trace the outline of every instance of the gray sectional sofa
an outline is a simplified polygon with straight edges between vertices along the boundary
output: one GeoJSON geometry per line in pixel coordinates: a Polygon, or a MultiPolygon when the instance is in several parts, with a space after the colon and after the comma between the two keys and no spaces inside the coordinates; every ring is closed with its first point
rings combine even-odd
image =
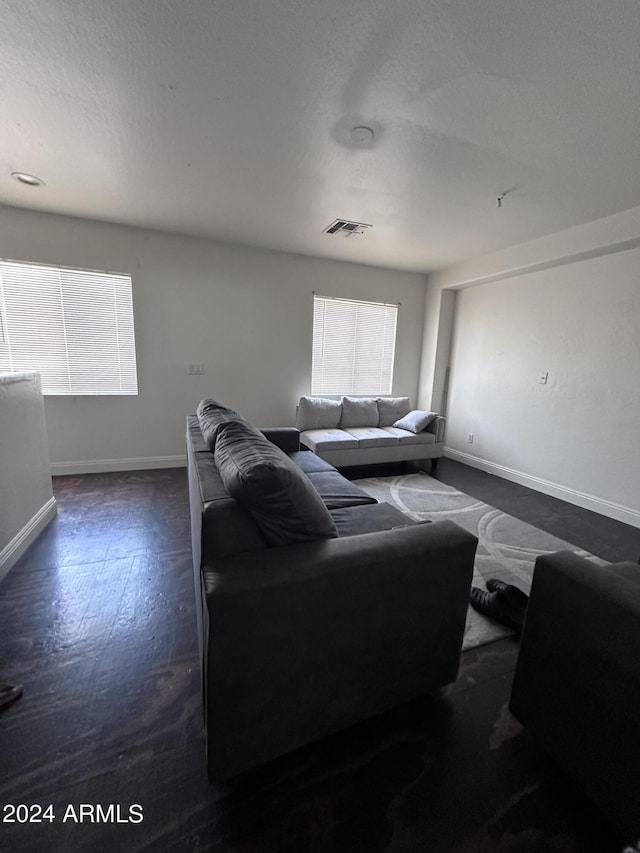
{"type": "Polygon", "coordinates": [[[301,450],[297,428],[258,431],[234,411],[208,399],[187,420],[187,449],[194,575],[209,779],[227,779],[285,753],[453,681],[457,675],[477,539],[452,522],[416,524],[392,506],[377,502],[311,451],[301,450]]]}
{"type": "Polygon", "coordinates": [[[299,401],[296,412],[296,426],[300,431],[302,444],[333,465],[340,467],[409,461],[424,463],[429,460],[434,471],[438,460],[444,453],[445,418],[437,413],[413,410],[408,397],[358,397],[344,396],[339,400],[304,395],[299,401]]]}

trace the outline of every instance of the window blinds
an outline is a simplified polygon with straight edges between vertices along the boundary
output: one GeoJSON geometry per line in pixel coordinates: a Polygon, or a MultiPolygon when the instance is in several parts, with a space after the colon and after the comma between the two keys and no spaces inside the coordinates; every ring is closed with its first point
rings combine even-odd
{"type": "Polygon", "coordinates": [[[54,395],[138,394],[131,280],[131,276],[4,261],[0,261],[0,372],[39,371],[44,394],[54,395]]]}
{"type": "Polygon", "coordinates": [[[398,305],[314,296],[313,348],[312,363],[312,394],[390,394],[392,390],[393,369],[398,305]]]}

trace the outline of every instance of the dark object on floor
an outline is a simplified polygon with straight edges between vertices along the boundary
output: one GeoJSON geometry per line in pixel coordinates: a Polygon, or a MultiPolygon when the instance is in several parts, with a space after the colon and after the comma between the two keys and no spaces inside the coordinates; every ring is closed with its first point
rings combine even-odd
{"type": "Polygon", "coordinates": [[[640,570],[634,561],[601,566],[567,551],[538,557],[510,702],[510,710],[560,766],[571,777],[630,840],[640,836],[640,722],[637,712],[640,702],[640,570]]]}
{"type": "Polygon", "coordinates": [[[18,699],[22,694],[22,685],[0,685],[0,709],[2,709],[18,699]]]}
{"type": "Polygon", "coordinates": [[[519,603],[514,604],[511,597],[504,594],[500,591],[485,591],[473,586],[470,593],[470,603],[478,612],[491,618],[511,628],[519,633],[522,629],[526,611],[526,607],[519,603]]]}
{"type": "Polygon", "coordinates": [[[502,597],[515,607],[526,610],[528,603],[528,595],[514,585],[492,578],[487,580],[486,584],[489,592],[497,592],[502,597]]]}

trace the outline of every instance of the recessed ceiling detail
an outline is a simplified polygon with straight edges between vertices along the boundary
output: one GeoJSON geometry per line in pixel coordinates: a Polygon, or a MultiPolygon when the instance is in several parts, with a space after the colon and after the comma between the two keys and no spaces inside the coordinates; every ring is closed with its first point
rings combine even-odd
{"type": "Polygon", "coordinates": [[[365,231],[373,226],[369,224],[362,223],[341,219],[336,219],[329,227],[325,229],[324,233],[345,238],[362,235],[365,231]]]}

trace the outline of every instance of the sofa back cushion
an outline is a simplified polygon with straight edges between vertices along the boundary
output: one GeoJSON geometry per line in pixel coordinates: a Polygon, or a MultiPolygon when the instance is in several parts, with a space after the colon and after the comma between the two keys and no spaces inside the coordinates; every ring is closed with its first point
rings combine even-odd
{"type": "Polygon", "coordinates": [[[243,417],[233,410],[210,398],[202,400],[198,405],[196,412],[197,417],[203,437],[210,451],[214,453],[218,431],[223,424],[230,422],[240,422],[247,423],[243,417]]]}
{"type": "Polygon", "coordinates": [[[340,401],[318,397],[302,396],[299,401],[296,416],[296,426],[298,430],[303,431],[314,429],[336,428],[339,424],[342,413],[342,406],[340,401]]]}
{"type": "Polygon", "coordinates": [[[408,414],[411,410],[410,401],[408,397],[378,397],[377,401],[379,416],[379,427],[391,426],[398,420],[408,414]]]}
{"type": "Polygon", "coordinates": [[[297,542],[338,537],[335,523],[317,491],[298,467],[278,448],[267,440],[253,426],[241,421],[228,421],[219,428],[215,444],[215,461],[226,490],[253,515],[270,547],[297,542]]]}
{"type": "Polygon", "coordinates": [[[355,427],[377,427],[379,423],[379,415],[377,402],[376,398],[361,398],[346,396],[342,396],[342,417],[340,423],[340,428],[355,427]]]}
{"type": "Polygon", "coordinates": [[[202,514],[201,547],[201,560],[202,564],[241,553],[267,548],[268,544],[260,528],[252,514],[236,500],[228,496],[210,502],[204,505],[202,514]]]}

